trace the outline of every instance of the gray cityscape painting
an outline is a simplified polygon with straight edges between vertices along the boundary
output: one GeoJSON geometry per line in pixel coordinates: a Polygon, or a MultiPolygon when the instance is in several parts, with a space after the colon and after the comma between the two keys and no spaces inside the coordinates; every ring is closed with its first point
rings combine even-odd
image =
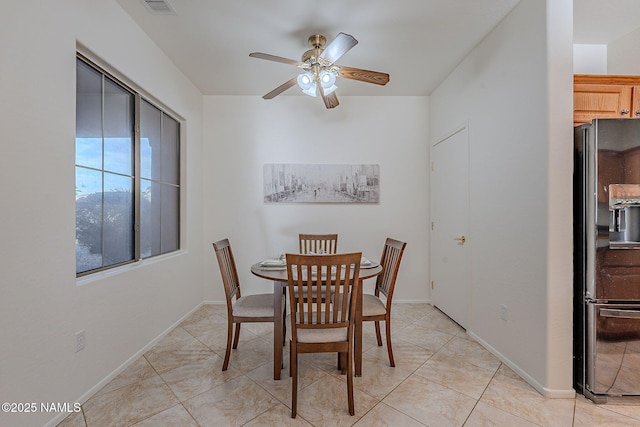
{"type": "Polygon", "coordinates": [[[375,164],[264,164],[264,203],[379,203],[379,165],[375,164]]]}

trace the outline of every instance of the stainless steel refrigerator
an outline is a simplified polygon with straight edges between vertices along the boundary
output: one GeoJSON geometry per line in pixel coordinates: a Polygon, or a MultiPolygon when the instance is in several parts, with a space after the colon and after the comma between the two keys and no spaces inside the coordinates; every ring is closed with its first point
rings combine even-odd
{"type": "Polygon", "coordinates": [[[596,402],[603,402],[614,396],[640,396],[640,119],[596,119],[591,123],[575,127],[574,202],[574,384],[577,391],[596,402]]]}

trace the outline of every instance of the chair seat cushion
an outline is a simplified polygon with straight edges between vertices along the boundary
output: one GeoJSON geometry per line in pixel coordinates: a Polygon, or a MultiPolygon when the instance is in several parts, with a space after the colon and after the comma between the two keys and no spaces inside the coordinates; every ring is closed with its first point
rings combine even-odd
{"type": "Polygon", "coordinates": [[[362,306],[362,310],[363,316],[371,316],[386,315],[386,306],[384,302],[379,298],[374,295],[370,294],[363,294],[362,306]]]}
{"type": "MultiPolygon", "coordinates": [[[[313,343],[336,342],[342,342],[347,341],[348,333],[348,327],[341,327],[339,328],[326,328],[318,329],[296,328],[297,334],[297,343],[313,343]]],[[[288,339],[291,340],[292,336],[292,328],[287,328],[286,334],[288,339]]],[[[286,318],[287,325],[291,325],[291,315],[289,314],[286,318]]],[[[321,316],[324,316],[324,312],[322,312],[321,316]]],[[[315,312],[314,317],[315,319],[315,312]]]]}
{"type": "Polygon", "coordinates": [[[246,295],[236,300],[233,306],[233,315],[239,317],[274,317],[274,294],[255,294],[253,295],[246,295]]]}
{"type": "MultiPolygon", "coordinates": [[[[323,299],[327,298],[326,297],[326,286],[322,285],[324,286],[321,286],[321,294],[323,299]]],[[[316,299],[317,295],[317,288],[314,287],[311,291],[312,298],[316,299]]],[[[294,294],[296,298],[297,299],[299,295],[298,289],[296,286],[294,289],[294,294]]],[[[307,292],[309,291],[305,289],[302,293],[304,297],[307,297],[307,292]]]]}

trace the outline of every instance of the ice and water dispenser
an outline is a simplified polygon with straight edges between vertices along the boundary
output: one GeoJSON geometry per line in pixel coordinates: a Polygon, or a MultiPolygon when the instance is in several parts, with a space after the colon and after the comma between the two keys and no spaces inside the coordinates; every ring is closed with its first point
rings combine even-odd
{"type": "Polygon", "coordinates": [[[610,184],[609,187],[609,244],[611,249],[640,249],[640,185],[636,184],[610,184]]]}

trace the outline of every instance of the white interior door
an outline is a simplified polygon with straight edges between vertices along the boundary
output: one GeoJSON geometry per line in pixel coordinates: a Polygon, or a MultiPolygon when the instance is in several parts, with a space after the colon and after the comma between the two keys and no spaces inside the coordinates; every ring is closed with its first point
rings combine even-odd
{"type": "Polygon", "coordinates": [[[469,255],[470,237],[468,233],[469,189],[468,134],[466,125],[433,146],[431,153],[432,164],[431,177],[431,274],[431,297],[433,304],[466,329],[469,309],[469,255]]]}

